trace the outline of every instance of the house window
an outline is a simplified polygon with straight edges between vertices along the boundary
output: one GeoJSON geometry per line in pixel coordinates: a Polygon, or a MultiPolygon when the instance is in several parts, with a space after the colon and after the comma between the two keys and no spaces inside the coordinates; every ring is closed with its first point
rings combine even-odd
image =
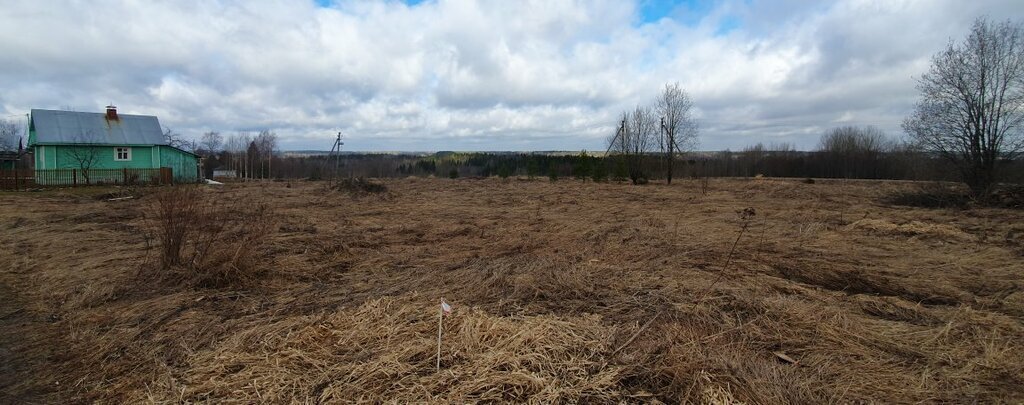
{"type": "Polygon", "coordinates": [[[131,147],[115,147],[115,161],[131,161],[131,147]]]}

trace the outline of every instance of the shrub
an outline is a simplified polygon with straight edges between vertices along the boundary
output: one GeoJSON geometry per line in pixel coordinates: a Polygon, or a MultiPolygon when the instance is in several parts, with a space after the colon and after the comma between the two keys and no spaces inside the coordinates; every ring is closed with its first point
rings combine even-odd
{"type": "Polygon", "coordinates": [[[459,177],[459,173],[457,169],[456,168],[452,168],[449,172],[448,177],[451,179],[455,179],[459,177]]]}
{"type": "Polygon", "coordinates": [[[261,271],[258,256],[273,225],[269,210],[265,204],[248,201],[212,201],[198,186],[176,186],[153,194],[147,214],[149,235],[160,243],[161,278],[203,287],[216,287],[245,284],[253,280],[261,271]]]}
{"type": "Polygon", "coordinates": [[[314,166],[310,171],[309,175],[308,180],[313,181],[318,181],[323,179],[322,169],[318,166],[314,166]]]}
{"type": "Polygon", "coordinates": [[[498,168],[497,173],[499,177],[503,179],[507,179],[512,173],[512,168],[507,165],[503,165],[498,168]]]}
{"type": "Polygon", "coordinates": [[[537,159],[531,156],[527,164],[527,174],[529,179],[532,180],[541,173],[539,162],[538,164],[537,159]]]}
{"type": "Polygon", "coordinates": [[[959,189],[938,183],[929,183],[908,189],[904,189],[889,195],[884,198],[885,202],[896,205],[926,208],[966,208],[968,204],[971,200],[966,190],[959,189]]]}
{"type": "Polygon", "coordinates": [[[578,180],[585,180],[590,176],[592,169],[590,160],[585,151],[577,156],[572,168],[573,176],[578,180]]]}
{"type": "Polygon", "coordinates": [[[592,168],[591,173],[591,177],[595,182],[599,182],[607,180],[608,174],[607,168],[603,161],[597,161],[592,168]]]}
{"type": "Polygon", "coordinates": [[[197,188],[190,186],[180,186],[158,192],[152,195],[149,220],[152,221],[156,238],[160,244],[160,253],[161,265],[165,269],[182,264],[182,252],[191,233],[197,229],[196,225],[199,215],[199,200],[201,196],[197,188]]]}

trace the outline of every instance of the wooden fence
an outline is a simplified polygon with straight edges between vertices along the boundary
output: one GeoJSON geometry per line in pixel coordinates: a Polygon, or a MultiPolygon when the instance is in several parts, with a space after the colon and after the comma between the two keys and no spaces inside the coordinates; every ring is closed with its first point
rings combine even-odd
{"type": "Polygon", "coordinates": [[[160,185],[173,183],[173,175],[172,168],[137,169],[130,168],[114,169],[45,169],[41,170],[25,169],[10,169],[0,170],[0,190],[20,190],[33,188],[63,186],[108,185],[160,185]]]}

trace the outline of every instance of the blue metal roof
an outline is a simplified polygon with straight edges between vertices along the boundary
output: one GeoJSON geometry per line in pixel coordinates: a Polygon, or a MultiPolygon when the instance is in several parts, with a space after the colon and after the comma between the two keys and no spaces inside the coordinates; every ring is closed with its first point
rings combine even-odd
{"type": "Polygon", "coordinates": [[[31,114],[31,125],[35,132],[34,144],[91,144],[114,145],[167,145],[157,118],[152,116],[117,114],[117,120],[108,120],[105,113],[97,113],[51,110],[32,109],[31,114]]]}

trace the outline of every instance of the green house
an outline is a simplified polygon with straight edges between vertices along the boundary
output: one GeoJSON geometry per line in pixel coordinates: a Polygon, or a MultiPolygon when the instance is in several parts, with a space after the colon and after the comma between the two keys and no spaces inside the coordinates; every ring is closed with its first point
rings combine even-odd
{"type": "Polygon", "coordinates": [[[33,152],[37,181],[41,184],[65,183],[72,181],[79,183],[85,178],[91,183],[116,183],[130,176],[155,176],[162,171],[166,174],[168,168],[175,182],[195,182],[200,180],[199,169],[200,158],[193,153],[168,145],[156,116],[118,114],[115,106],[108,106],[105,113],[96,113],[33,109],[30,116],[28,146],[33,152]],[[55,172],[63,175],[52,176],[55,172]]]}

